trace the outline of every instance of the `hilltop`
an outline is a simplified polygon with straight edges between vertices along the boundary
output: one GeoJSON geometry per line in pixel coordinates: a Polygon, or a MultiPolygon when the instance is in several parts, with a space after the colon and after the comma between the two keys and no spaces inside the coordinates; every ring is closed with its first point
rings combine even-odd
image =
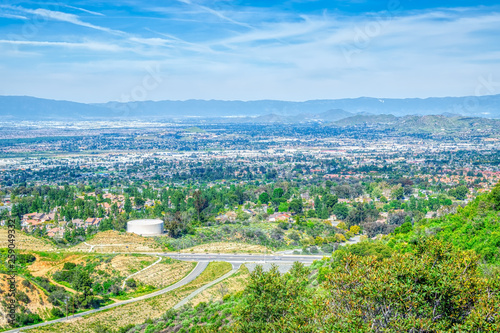
{"type": "Polygon", "coordinates": [[[488,134],[496,134],[500,133],[500,120],[475,117],[432,115],[418,116],[414,115],[401,117],[397,117],[393,115],[357,115],[336,121],[330,124],[331,126],[346,127],[358,127],[367,126],[393,130],[403,133],[455,134],[481,135],[488,134]]]}
{"type": "Polygon", "coordinates": [[[357,114],[391,114],[397,116],[415,115],[454,114],[465,116],[496,118],[500,117],[500,95],[491,95],[475,97],[457,97],[390,99],[373,98],[363,97],[351,99],[336,99],[314,100],[299,102],[272,100],[242,101],[202,100],[194,100],[176,101],[172,100],[158,101],[114,102],[91,104],[52,100],[25,96],[0,96],[0,120],[75,120],[98,119],[181,119],[187,117],[201,117],[205,118],[224,117],[223,122],[254,121],[272,122],[285,120],[285,122],[301,122],[306,119],[313,120],[335,121],[357,114]],[[474,108],[467,107],[472,99],[476,103],[474,108]],[[248,119],[234,119],[234,117],[248,117],[248,119]]]}

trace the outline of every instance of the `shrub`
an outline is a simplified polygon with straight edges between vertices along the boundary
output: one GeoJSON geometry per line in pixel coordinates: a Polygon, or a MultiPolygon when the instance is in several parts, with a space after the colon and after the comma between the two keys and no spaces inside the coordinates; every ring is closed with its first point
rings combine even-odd
{"type": "Polygon", "coordinates": [[[76,266],[76,264],[71,262],[66,262],[65,264],[64,262],[63,270],[71,270],[75,268],[76,266]]]}

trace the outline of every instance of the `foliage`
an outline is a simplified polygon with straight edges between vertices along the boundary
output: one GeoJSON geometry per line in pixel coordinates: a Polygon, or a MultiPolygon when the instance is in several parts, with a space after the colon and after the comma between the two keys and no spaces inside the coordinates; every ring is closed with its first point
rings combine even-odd
{"type": "Polygon", "coordinates": [[[307,287],[309,281],[308,276],[309,270],[301,264],[296,262],[288,274],[280,275],[277,266],[273,266],[269,272],[264,272],[261,266],[257,266],[255,270],[251,273],[249,284],[244,292],[242,301],[235,312],[236,318],[233,328],[235,332],[252,332],[275,331],[284,332],[284,327],[290,332],[299,331],[299,327],[308,321],[307,316],[307,311],[304,311],[310,300],[311,292],[307,287]],[[292,316],[294,322],[286,322],[284,319],[292,316]]]}

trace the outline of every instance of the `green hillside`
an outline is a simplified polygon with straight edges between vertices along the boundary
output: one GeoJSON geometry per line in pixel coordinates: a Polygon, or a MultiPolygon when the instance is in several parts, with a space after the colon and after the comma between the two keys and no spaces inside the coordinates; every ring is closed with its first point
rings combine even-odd
{"type": "Polygon", "coordinates": [[[397,229],[388,244],[395,249],[402,249],[408,242],[413,243],[431,236],[443,241],[450,243],[460,249],[467,250],[473,250],[481,256],[483,260],[489,263],[500,265],[500,184],[495,187],[491,193],[476,198],[475,200],[464,207],[458,207],[456,214],[447,215],[440,218],[432,219],[425,219],[412,226],[406,224],[397,229]]]}
{"type": "Polygon", "coordinates": [[[225,296],[221,302],[201,303],[194,308],[188,306],[177,311],[168,311],[161,319],[131,328],[125,332],[329,332],[500,332],[500,183],[491,193],[481,196],[465,207],[460,207],[456,213],[438,219],[424,220],[413,227],[410,222],[398,228],[394,234],[381,241],[367,241],[344,247],[336,251],[332,257],[317,261],[309,268],[296,263],[288,273],[281,274],[275,266],[268,273],[259,268],[250,274],[250,280],[244,292],[225,296]]]}

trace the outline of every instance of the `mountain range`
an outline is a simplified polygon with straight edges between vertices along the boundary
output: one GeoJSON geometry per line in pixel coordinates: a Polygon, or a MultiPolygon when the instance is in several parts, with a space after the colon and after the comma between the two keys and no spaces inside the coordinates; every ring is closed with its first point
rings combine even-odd
{"type": "Polygon", "coordinates": [[[363,97],[352,99],[318,100],[299,102],[270,100],[246,101],[198,100],[174,101],[146,101],[122,103],[114,102],[90,104],[53,100],[24,96],[0,96],[0,120],[74,120],[97,119],[181,119],[187,117],[201,117],[206,118],[227,117],[226,122],[301,122],[318,121],[327,122],[336,121],[354,116],[375,115],[390,115],[398,117],[410,115],[456,115],[468,117],[500,118],[500,94],[475,97],[441,97],[421,99],[417,98],[397,99],[384,99],[363,97]]]}

